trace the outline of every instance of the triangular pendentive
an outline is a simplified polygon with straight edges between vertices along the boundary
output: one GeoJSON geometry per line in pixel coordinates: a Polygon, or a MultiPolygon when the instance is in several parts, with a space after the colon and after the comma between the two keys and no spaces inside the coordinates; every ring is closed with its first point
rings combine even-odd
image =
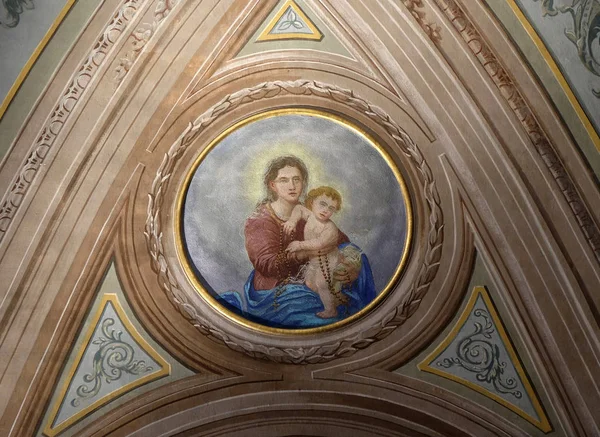
{"type": "Polygon", "coordinates": [[[77,432],[77,428],[81,423],[91,419],[102,411],[123,404],[128,393],[140,394],[153,388],[194,374],[190,370],[185,368],[166,352],[148,335],[136,319],[124,296],[114,264],[112,260],[99,287],[98,293],[84,322],[51,399],[50,406],[45,414],[39,434],[50,437],[61,434],[66,430],[77,432]]]}
{"type": "Polygon", "coordinates": [[[116,397],[141,385],[170,374],[170,365],[142,338],[124,313],[116,294],[105,294],[100,305],[93,316],[93,320],[84,336],[83,346],[80,350],[69,371],[70,378],[65,383],[61,390],[62,394],[60,401],[56,403],[44,432],[48,436],[52,437],[73,424],[90,412],[105,404],[116,397]]]}
{"type": "Polygon", "coordinates": [[[552,429],[539,400],[526,374],[519,358],[505,330],[502,322],[485,287],[478,286],[474,288],[466,307],[457,323],[441,344],[417,366],[420,370],[438,375],[464,385],[498,402],[546,432],[552,429]]]}
{"type": "Polygon", "coordinates": [[[359,60],[361,55],[357,53],[349,40],[346,31],[340,28],[338,23],[339,17],[331,15],[332,11],[327,11],[317,5],[308,5],[302,0],[281,0],[261,22],[235,57],[239,58],[258,53],[263,53],[278,50],[311,50],[339,55],[352,60],[359,60]],[[294,22],[299,26],[298,19],[305,23],[301,29],[291,24],[286,23],[288,14],[285,12],[293,12],[294,15],[288,18],[295,18],[294,22]],[[278,23],[288,28],[269,33],[278,23]],[[309,23],[315,28],[309,32],[304,28],[305,24],[309,30],[309,23]],[[297,11],[304,13],[305,20],[297,11]]]}
{"type": "Polygon", "coordinates": [[[293,0],[287,0],[271,20],[255,41],[268,41],[298,39],[303,40],[313,40],[320,41],[323,37],[323,35],[313,22],[293,0]]]}

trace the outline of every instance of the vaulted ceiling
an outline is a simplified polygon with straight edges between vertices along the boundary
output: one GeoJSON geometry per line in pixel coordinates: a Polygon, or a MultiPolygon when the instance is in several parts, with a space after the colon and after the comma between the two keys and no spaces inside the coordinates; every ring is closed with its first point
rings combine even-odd
{"type": "Polygon", "coordinates": [[[340,435],[531,435],[587,436],[600,435],[599,343],[600,273],[600,93],[597,0],[247,0],[88,0],[41,2],[3,2],[6,18],[0,19],[1,93],[0,248],[0,435],[340,435]],[[334,223],[362,252],[361,273],[369,259],[377,296],[354,311],[348,301],[365,290],[363,275],[345,289],[347,313],[317,329],[288,329],[274,322],[287,310],[283,298],[300,305],[302,328],[316,315],[305,313],[312,283],[292,284],[291,274],[270,292],[259,289],[269,318],[258,320],[249,309],[247,274],[262,267],[253,260],[247,221],[268,210],[273,214],[259,225],[264,236],[280,224],[277,259],[290,259],[283,246],[285,229],[275,197],[261,202],[265,169],[272,158],[291,154],[300,157],[309,169],[304,188],[335,184],[344,200],[334,223]],[[224,296],[242,296],[239,312],[224,296]]]}

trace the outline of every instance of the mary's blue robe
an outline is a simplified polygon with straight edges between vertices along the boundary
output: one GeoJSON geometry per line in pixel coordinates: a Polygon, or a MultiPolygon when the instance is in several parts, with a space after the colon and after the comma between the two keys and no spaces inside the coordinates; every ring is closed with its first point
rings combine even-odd
{"type": "MultiPolygon", "coordinates": [[[[232,311],[247,319],[260,324],[276,328],[309,328],[327,325],[344,319],[361,310],[375,298],[376,292],[372,272],[366,255],[362,254],[362,266],[358,278],[351,284],[342,289],[342,293],[348,297],[348,303],[339,305],[337,309],[337,316],[330,318],[322,318],[315,315],[319,312],[324,311],[324,307],[318,294],[303,284],[293,283],[278,286],[272,289],[264,290],[254,290],[254,271],[252,271],[244,287],[244,300],[237,291],[229,291],[219,295],[218,300],[232,311]]],[[[338,247],[341,249],[351,243],[344,243],[338,247]]]]}

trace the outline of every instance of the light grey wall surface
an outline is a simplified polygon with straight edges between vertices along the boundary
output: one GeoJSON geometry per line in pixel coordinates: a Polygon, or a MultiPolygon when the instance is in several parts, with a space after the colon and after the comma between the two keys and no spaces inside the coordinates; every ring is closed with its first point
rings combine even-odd
{"type": "MultiPolygon", "coordinates": [[[[77,0],[73,5],[34,64],[4,113],[0,119],[0,162],[13,142],[31,110],[59,65],[68,53],[72,45],[101,2],[97,0],[77,0]]],[[[0,70],[4,69],[7,62],[4,56],[2,47],[6,44],[0,36],[0,70]]],[[[0,27],[0,33],[14,31],[18,29],[4,29],[0,27]]],[[[39,14],[39,10],[31,10],[23,13],[39,14]]],[[[29,55],[23,55],[24,63],[29,59],[29,55]]],[[[11,87],[14,81],[6,80],[9,84],[7,90],[11,87]]],[[[66,0],[59,0],[64,5],[66,4],[66,0]]],[[[28,23],[21,23],[17,27],[24,25],[28,23]]],[[[0,81],[5,81],[1,77],[0,81]]]]}
{"type": "Polygon", "coordinates": [[[380,153],[361,135],[336,122],[321,118],[303,115],[281,115],[248,124],[227,136],[202,161],[191,182],[184,208],[183,226],[188,250],[196,267],[216,292],[231,290],[241,291],[252,268],[245,250],[244,223],[266,194],[263,185],[263,175],[269,161],[277,156],[296,155],[304,161],[309,171],[308,190],[324,185],[335,187],[342,195],[342,209],[331,218],[369,258],[377,289],[382,290],[394,273],[402,256],[406,235],[406,212],[401,190],[394,174],[380,153]]]}
{"type": "MultiPolygon", "coordinates": [[[[19,21],[14,27],[0,26],[0,102],[4,100],[13,84],[21,71],[58,16],[69,0],[33,0],[31,9],[22,6],[22,12],[19,16],[19,21]]],[[[4,12],[1,7],[0,12],[4,12]]]]}
{"type": "MultiPolygon", "coordinates": [[[[600,129],[600,98],[595,97],[592,90],[600,91],[600,78],[585,67],[578,53],[578,46],[566,37],[565,32],[579,32],[580,37],[585,35],[585,26],[577,29],[570,13],[545,14],[544,2],[536,0],[483,0],[494,15],[501,23],[542,84],[560,114],[597,179],[600,180],[600,159],[598,133],[600,129]],[[543,53],[525,27],[529,23],[558,67],[559,71],[554,70],[549,64],[543,53]],[[585,125],[581,119],[582,115],[570,100],[568,92],[572,92],[584,112],[583,116],[595,127],[585,125]],[[512,7],[517,8],[520,13],[516,13],[512,7]],[[563,81],[567,82],[567,90],[563,81]]],[[[557,7],[573,4],[573,0],[559,0],[553,3],[557,7]]],[[[596,59],[600,58],[600,45],[597,38],[593,46],[596,59]]],[[[589,0],[577,0],[576,4],[581,7],[593,5],[589,0]]]]}
{"type": "Polygon", "coordinates": [[[600,40],[596,38],[589,42],[590,53],[587,53],[588,38],[591,37],[593,22],[586,23],[586,18],[576,20],[578,14],[590,14],[587,10],[593,8],[597,0],[580,0],[576,2],[572,0],[556,0],[553,7],[537,0],[515,0],[543,41],[569,83],[596,129],[600,131],[600,96],[595,96],[594,91],[600,94],[600,69],[596,70],[593,66],[587,67],[594,57],[600,59],[600,40]],[[572,13],[563,8],[573,4],[575,8],[572,13]]]}

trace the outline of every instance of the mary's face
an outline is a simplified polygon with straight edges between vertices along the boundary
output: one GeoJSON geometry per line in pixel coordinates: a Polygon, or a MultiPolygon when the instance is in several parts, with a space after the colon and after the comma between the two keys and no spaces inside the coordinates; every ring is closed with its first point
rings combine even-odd
{"type": "Polygon", "coordinates": [[[303,190],[303,184],[304,182],[300,171],[297,167],[286,166],[278,171],[277,177],[268,184],[277,197],[277,200],[282,200],[294,204],[298,203],[303,190]]]}

